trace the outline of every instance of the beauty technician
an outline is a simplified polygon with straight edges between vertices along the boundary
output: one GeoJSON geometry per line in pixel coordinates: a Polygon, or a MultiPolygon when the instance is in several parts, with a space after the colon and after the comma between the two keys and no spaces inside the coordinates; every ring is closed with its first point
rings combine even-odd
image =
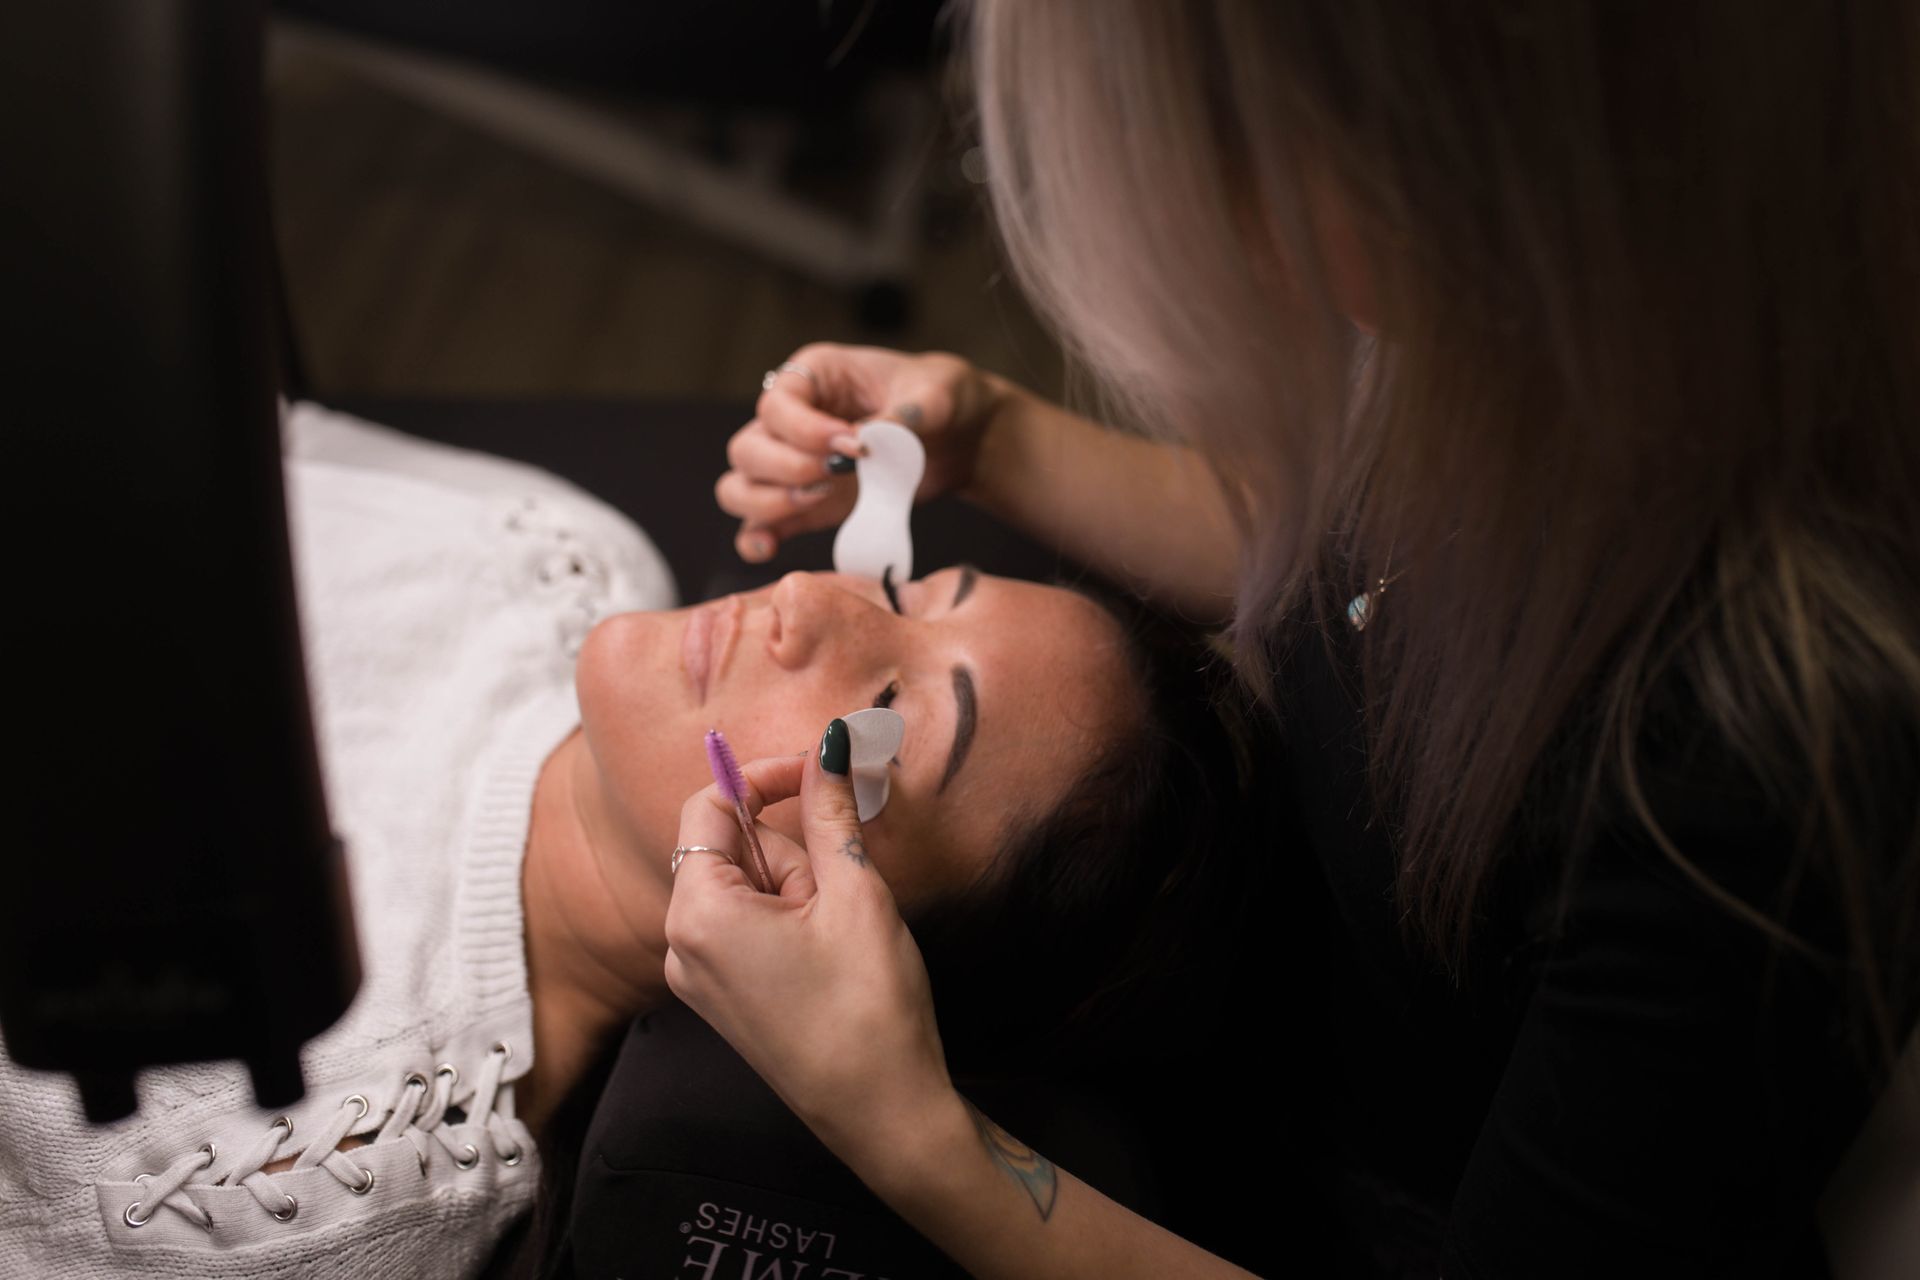
{"type": "MultiPolygon", "coordinates": [[[[849,424],[882,414],[914,427],[930,455],[922,496],[957,491],[1168,607],[1225,624],[1244,681],[1278,720],[1299,842],[1244,855],[1311,866],[1332,991],[1273,974],[1268,1019],[1319,1075],[1317,1096],[1261,1101],[1318,1113],[1327,1149],[1260,1151],[1264,1164],[1317,1160],[1341,1207],[1324,1224],[1349,1274],[1479,1278],[1824,1275],[1816,1200],[1912,1032],[1920,980],[1920,285],[1920,8],[1895,4],[1314,0],[975,0],[970,20],[980,122],[999,229],[1023,283],[1138,432],[1113,432],[951,356],[807,346],[774,371],[716,489],[749,560],[847,514],[849,424]]],[[[919,955],[864,854],[837,720],[809,758],[746,766],[764,802],[801,794],[806,846],[779,843],[783,895],[756,895],[726,857],[688,857],[672,891],[667,977],[863,1180],[968,1270],[983,1277],[1214,1275],[1235,1268],[1108,1201],[968,1107],[947,1078],[919,955]]],[[[679,842],[738,852],[731,812],[702,792],[685,808],[679,842]]],[[[901,705],[943,735],[942,672],[901,671],[901,705]]],[[[980,684],[977,718],[1045,715],[980,684]]]]}

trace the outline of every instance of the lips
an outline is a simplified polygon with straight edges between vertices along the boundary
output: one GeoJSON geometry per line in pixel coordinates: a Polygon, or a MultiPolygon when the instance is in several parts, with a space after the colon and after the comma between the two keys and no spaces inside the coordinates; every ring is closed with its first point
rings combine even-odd
{"type": "Polygon", "coordinates": [[[682,664],[692,686],[698,703],[704,704],[712,683],[725,667],[738,626],[741,604],[738,597],[730,597],[697,609],[689,616],[682,641],[682,664]]]}
{"type": "Polygon", "coordinates": [[[682,651],[682,666],[693,688],[697,703],[704,703],[711,669],[711,644],[714,616],[713,607],[698,608],[689,615],[683,634],[682,651]]]}

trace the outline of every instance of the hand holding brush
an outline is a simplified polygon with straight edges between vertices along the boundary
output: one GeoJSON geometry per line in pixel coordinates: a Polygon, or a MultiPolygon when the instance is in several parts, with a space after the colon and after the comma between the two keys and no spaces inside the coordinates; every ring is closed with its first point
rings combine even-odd
{"type": "Polygon", "coordinates": [[[716,728],[708,731],[705,736],[707,755],[714,780],[722,796],[731,802],[748,848],[748,858],[743,867],[748,879],[760,893],[774,892],[774,881],[756,833],[753,819],[746,806],[747,786],[734,755],[724,735],[716,728]]]}

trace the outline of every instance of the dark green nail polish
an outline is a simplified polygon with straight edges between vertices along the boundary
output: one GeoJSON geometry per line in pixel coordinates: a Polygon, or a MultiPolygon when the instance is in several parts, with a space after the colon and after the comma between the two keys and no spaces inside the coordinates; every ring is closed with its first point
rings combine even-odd
{"type": "Polygon", "coordinates": [[[838,453],[831,453],[825,461],[824,468],[828,474],[841,475],[852,472],[856,466],[855,459],[846,455],[838,453]]]}
{"type": "Polygon", "coordinates": [[[821,741],[820,762],[824,770],[835,775],[846,776],[850,771],[850,758],[851,744],[850,735],[844,720],[836,718],[829,724],[821,741]]]}

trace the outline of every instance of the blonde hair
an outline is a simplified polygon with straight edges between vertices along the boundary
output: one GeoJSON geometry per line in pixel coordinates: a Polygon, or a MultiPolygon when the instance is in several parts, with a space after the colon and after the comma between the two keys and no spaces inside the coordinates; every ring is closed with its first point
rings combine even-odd
{"type": "Polygon", "coordinates": [[[1413,923],[1442,954],[1458,959],[1524,798],[1551,772],[1625,799],[1655,843],[1708,892],[1789,946],[1784,900],[1754,904],[1710,882],[1663,831],[1641,784],[1650,701],[1678,681],[1736,764],[1801,823],[1802,875],[1818,874],[1845,918],[1851,986],[1883,1051],[1913,1007],[1920,831],[1913,795],[1860,779],[1912,780],[1920,700],[1920,101],[1911,84],[1920,45],[1913,6],[1587,4],[1550,0],[1414,5],[1377,0],[974,0],[972,56],[995,214],[1011,263],[1074,353],[1147,428],[1200,447],[1233,492],[1245,547],[1233,645],[1255,686],[1303,619],[1333,619],[1358,584],[1396,576],[1362,639],[1363,690],[1376,778],[1400,827],[1399,893],[1413,923]],[[1336,305],[1326,249],[1344,233],[1365,248],[1381,340],[1361,341],[1336,305]]]}

